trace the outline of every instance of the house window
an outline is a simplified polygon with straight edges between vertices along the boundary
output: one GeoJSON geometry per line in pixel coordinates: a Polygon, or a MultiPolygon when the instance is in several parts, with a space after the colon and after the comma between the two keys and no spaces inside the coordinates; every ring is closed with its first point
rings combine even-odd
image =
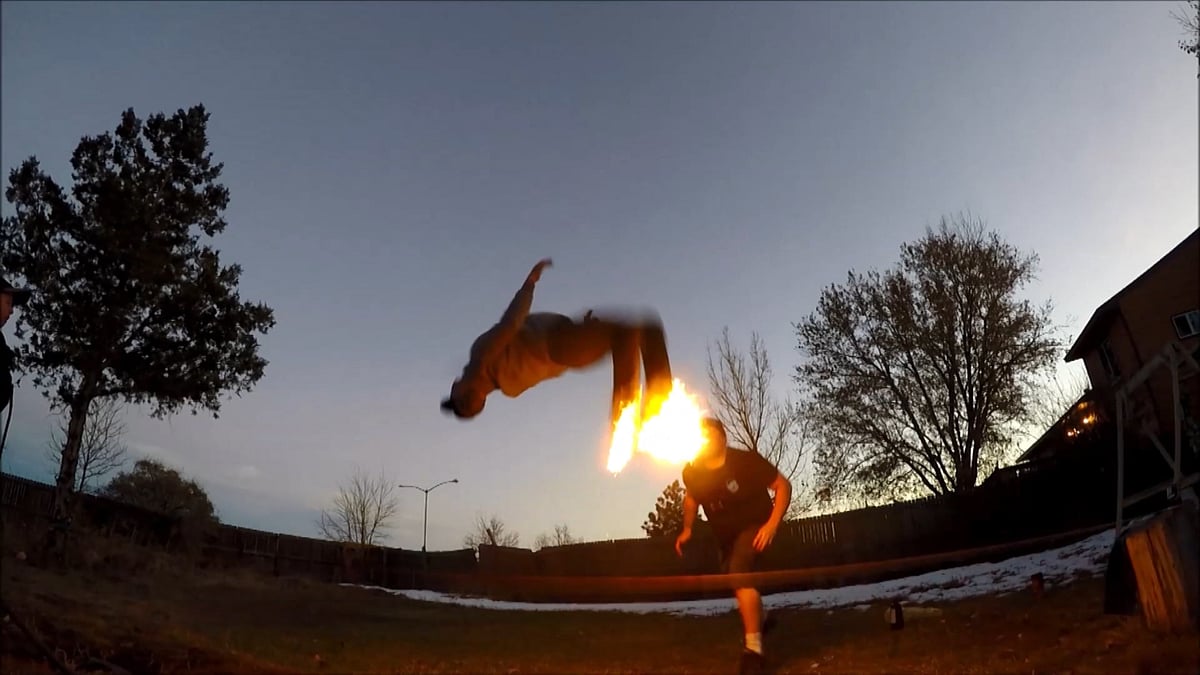
{"type": "Polygon", "coordinates": [[[1200,310],[1193,310],[1174,316],[1172,319],[1176,332],[1180,339],[1186,339],[1200,335],[1200,310]]]}
{"type": "Polygon", "coordinates": [[[1109,341],[1105,341],[1099,348],[1099,357],[1102,365],[1106,373],[1111,380],[1120,377],[1120,370],[1114,355],[1109,341]]]}

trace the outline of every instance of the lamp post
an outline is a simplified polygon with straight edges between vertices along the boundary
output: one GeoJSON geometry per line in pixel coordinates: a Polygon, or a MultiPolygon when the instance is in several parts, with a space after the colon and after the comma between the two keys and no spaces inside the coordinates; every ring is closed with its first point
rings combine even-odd
{"type": "Polygon", "coordinates": [[[411,488],[419,490],[424,493],[424,515],[422,552],[426,553],[427,529],[428,503],[429,493],[438,487],[450,483],[458,483],[458,479],[450,479],[452,480],[443,481],[428,488],[424,488],[413,485],[406,485],[402,484],[397,486],[403,488],[411,488]]]}

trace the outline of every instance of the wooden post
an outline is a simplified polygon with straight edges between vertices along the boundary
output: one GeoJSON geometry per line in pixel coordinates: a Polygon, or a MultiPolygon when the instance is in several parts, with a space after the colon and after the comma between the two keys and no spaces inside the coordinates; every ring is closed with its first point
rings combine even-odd
{"type": "Polygon", "coordinates": [[[1033,596],[1040,599],[1044,594],[1045,589],[1044,582],[1044,575],[1040,571],[1031,575],[1030,580],[1030,586],[1033,596]]]}
{"type": "Polygon", "coordinates": [[[1186,632],[1200,630],[1200,520],[1195,503],[1185,502],[1160,513],[1150,520],[1131,529],[1126,536],[1125,544],[1136,579],[1138,594],[1144,618],[1151,629],[1164,632],[1186,632]]]}

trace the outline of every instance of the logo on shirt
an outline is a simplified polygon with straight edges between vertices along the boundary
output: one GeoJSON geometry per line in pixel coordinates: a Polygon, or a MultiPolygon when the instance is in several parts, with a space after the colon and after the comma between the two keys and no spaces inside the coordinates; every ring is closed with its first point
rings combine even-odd
{"type": "Polygon", "coordinates": [[[726,484],[728,491],[732,493],[737,493],[739,486],[736,480],[731,478],[726,484]]]}

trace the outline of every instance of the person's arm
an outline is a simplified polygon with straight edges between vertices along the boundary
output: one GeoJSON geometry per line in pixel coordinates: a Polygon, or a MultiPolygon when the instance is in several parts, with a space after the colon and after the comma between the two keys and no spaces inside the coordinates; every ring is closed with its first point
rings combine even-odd
{"type": "Polygon", "coordinates": [[[683,506],[683,528],[677,538],[675,547],[678,555],[682,556],[682,545],[688,541],[692,535],[692,528],[698,513],[698,502],[691,496],[690,492],[685,491],[683,506]]]}
{"type": "Polygon", "coordinates": [[[683,529],[690,533],[698,514],[698,502],[689,492],[685,492],[683,511],[683,529]]]}
{"type": "Polygon", "coordinates": [[[539,281],[542,270],[552,264],[551,259],[543,259],[534,266],[524,283],[515,295],[498,323],[486,332],[477,342],[472,358],[481,361],[486,360],[503,349],[515,336],[530,313],[535,285],[539,281]]]}
{"type": "Polygon", "coordinates": [[[761,551],[771,544],[778,527],[786,513],[790,504],[792,488],[790,482],[780,473],[776,470],[776,476],[769,489],[775,492],[774,506],[770,518],[760,529],[755,538],[754,544],[757,551],[761,551]]]}

